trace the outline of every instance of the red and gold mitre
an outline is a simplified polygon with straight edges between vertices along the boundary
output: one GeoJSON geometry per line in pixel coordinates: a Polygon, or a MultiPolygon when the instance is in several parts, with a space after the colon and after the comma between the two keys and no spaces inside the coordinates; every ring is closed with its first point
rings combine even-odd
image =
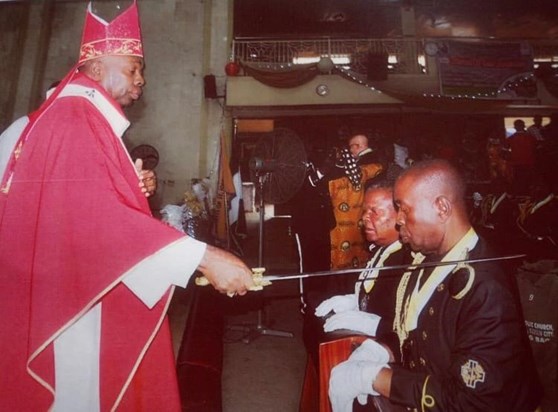
{"type": "Polygon", "coordinates": [[[112,55],[133,56],[143,57],[143,51],[138,9],[136,0],[134,0],[133,4],[109,23],[92,12],[91,2],[88,6],[80,49],[79,64],[92,59],[104,56],[112,55]]]}

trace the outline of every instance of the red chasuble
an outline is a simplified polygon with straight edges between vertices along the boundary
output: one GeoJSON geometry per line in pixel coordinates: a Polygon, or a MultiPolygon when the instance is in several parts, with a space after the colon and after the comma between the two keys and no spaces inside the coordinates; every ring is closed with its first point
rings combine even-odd
{"type": "Polygon", "coordinates": [[[52,405],[55,391],[53,340],[96,304],[102,302],[100,365],[100,410],[180,410],[170,333],[165,312],[170,299],[170,291],[150,310],[121,282],[123,275],[135,265],[184,235],[152,217],[146,199],[138,187],[138,176],[120,137],[129,124],[116,103],[91,80],[82,75],[76,75],[72,83],[88,88],[86,97],[58,93],[31,116],[31,122],[21,138],[24,143],[17,161],[13,160],[5,174],[0,195],[0,360],[0,410],[45,411],[52,405]],[[110,105],[101,110],[94,103],[103,100],[110,105]]]}

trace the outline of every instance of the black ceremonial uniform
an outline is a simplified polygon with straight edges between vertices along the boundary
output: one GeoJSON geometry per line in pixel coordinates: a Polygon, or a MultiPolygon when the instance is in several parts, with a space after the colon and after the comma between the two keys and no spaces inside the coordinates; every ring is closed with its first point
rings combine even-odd
{"type": "MultiPolygon", "coordinates": [[[[374,285],[367,294],[362,284],[362,278],[366,277],[368,270],[364,269],[354,286],[359,305],[359,310],[369,313],[374,313],[381,317],[376,333],[377,338],[381,336],[386,343],[397,345],[397,337],[393,332],[393,322],[395,311],[395,298],[398,286],[403,270],[379,270],[374,281],[374,285]]],[[[314,313],[315,308],[319,303],[313,305],[311,310],[307,311],[304,317],[303,332],[303,339],[307,350],[318,367],[318,350],[321,343],[357,334],[358,332],[346,330],[339,330],[327,333],[323,330],[325,319],[317,317],[314,313]]],[[[380,248],[367,264],[367,268],[409,264],[412,260],[409,248],[397,241],[393,244],[380,248]],[[385,260],[380,265],[381,259],[385,254],[385,260]],[[396,250],[385,250],[394,246],[396,250]]],[[[370,274],[367,279],[371,279],[370,274]]]]}
{"type": "Polygon", "coordinates": [[[475,229],[479,235],[484,237],[495,249],[495,253],[502,255],[507,254],[523,253],[521,241],[522,237],[521,232],[517,226],[516,221],[519,215],[519,209],[516,201],[509,196],[505,191],[501,193],[494,193],[486,195],[481,204],[482,214],[480,221],[475,227],[475,229]]]}
{"type": "Polygon", "coordinates": [[[549,194],[543,199],[533,202],[527,206],[518,220],[518,226],[522,231],[524,238],[522,251],[528,255],[527,260],[534,261],[548,259],[555,259],[558,254],[558,198],[553,194],[549,194]]]}
{"type": "MultiPolygon", "coordinates": [[[[516,411],[521,412],[534,411],[540,402],[540,387],[526,335],[524,323],[512,276],[502,272],[497,261],[474,265],[475,277],[469,291],[459,298],[452,297],[468,289],[469,272],[463,269],[447,276],[437,287],[419,315],[416,328],[409,333],[402,346],[402,366],[393,366],[390,400],[419,410],[438,411],[516,411]]],[[[479,239],[475,247],[470,251],[469,258],[474,259],[493,256],[487,249],[483,240],[479,239]]],[[[413,272],[406,289],[407,296],[416,286],[417,274],[413,272]]],[[[422,276],[427,278],[432,272],[433,268],[427,268],[422,276]]]]}
{"type": "MultiPolygon", "coordinates": [[[[376,337],[386,337],[386,335],[393,335],[393,322],[395,314],[395,303],[397,290],[401,276],[404,271],[403,269],[380,270],[372,288],[367,292],[361,279],[367,276],[366,270],[362,272],[355,287],[359,304],[359,310],[369,313],[373,313],[380,316],[381,320],[376,331],[376,337]]],[[[399,249],[395,250],[388,255],[380,266],[383,267],[410,264],[412,260],[410,250],[407,245],[402,245],[397,241],[396,246],[401,246],[399,249]]],[[[376,267],[382,255],[386,253],[386,249],[394,246],[394,243],[386,247],[382,247],[382,250],[368,262],[370,267],[376,267]]]]}

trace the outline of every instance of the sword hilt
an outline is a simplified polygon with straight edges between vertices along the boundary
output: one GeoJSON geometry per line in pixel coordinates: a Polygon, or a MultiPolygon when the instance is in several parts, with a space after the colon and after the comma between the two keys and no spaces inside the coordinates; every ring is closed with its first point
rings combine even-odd
{"type": "MultiPolygon", "coordinates": [[[[256,268],[252,268],[252,278],[254,285],[248,289],[251,291],[257,291],[262,290],[266,286],[271,285],[271,281],[267,280],[263,275],[266,269],[258,267],[256,268]]],[[[198,286],[206,286],[210,284],[209,280],[204,276],[200,276],[195,278],[195,284],[198,286]]]]}

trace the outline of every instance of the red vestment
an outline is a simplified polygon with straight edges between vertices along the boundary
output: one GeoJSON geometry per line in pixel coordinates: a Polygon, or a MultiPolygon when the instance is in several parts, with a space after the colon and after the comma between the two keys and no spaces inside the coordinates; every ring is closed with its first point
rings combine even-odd
{"type": "Polygon", "coordinates": [[[74,96],[51,98],[36,112],[31,115],[31,122],[22,135],[24,145],[17,161],[10,166],[0,187],[5,187],[7,176],[12,175],[8,193],[0,193],[0,360],[1,410],[45,411],[53,404],[54,379],[53,340],[96,304],[102,301],[100,380],[100,403],[102,411],[118,408],[122,410],[180,410],[173,354],[166,312],[171,295],[170,291],[150,310],[121,282],[123,275],[135,265],[184,235],[152,217],[146,199],[138,187],[138,176],[118,134],[118,128],[123,133],[128,124],[118,105],[95,83],[83,75],[76,75],[72,82],[90,88],[91,101],[101,95],[110,102],[114,122],[109,120],[89,99],[74,96]]]}

